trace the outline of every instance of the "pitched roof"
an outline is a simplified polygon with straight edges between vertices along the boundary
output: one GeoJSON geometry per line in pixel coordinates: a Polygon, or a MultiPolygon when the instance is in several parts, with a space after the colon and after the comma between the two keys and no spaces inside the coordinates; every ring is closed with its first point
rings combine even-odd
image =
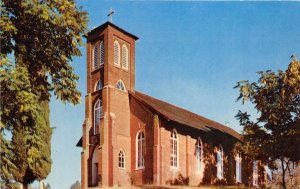
{"type": "Polygon", "coordinates": [[[228,134],[234,137],[239,140],[241,140],[241,137],[239,133],[238,133],[234,130],[226,126],[214,121],[196,114],[187,110],[181,108],[160,100],[147,95],[140,92],[136,91],[135,92],[129,91],[129,94],[141,102],[151,110],[156,112],[161,116],[168,120],[171,120],[178,123],[208,132],[208,131],[217,130],[224,133],[228,134]]]}
{"type": "Polygon", "coordinates": [[[105,23],[95,28],[88,32],[85,36],[86,37],[89,39],[89,35],[90,36],[96,33],[100,32],[106,28],[108,26],[110,26],[129,36],[135,39],[136,40],[140,39],[136,36],[130,33],[116,25],[110,22],[105,22],[105,23]]]}

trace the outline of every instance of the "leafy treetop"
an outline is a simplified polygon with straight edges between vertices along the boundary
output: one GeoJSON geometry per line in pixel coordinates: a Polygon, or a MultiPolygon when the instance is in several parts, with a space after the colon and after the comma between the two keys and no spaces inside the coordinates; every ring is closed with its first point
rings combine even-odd
{"type": "Polygon", "coordinates": [[[237,100],[242,100],[243,104],[248,101],[254,104],[259,114],[256,121],[251,121],[249,113],[239,111],[236,117],[239,121],[241,126],[243,126],[243,144],[239,146],[243,152],[254,159],[259,159],[275,168],[274,163],[275,160],[281,160],[282,164],[292,162],[300,162],[300,75],[300,63],[295,56],[291,56],[291,61],[287,69],[283,71],[274,72],[270,70],[258,72],[260,76],[257,82],[250,82],[246,80],[238,82],[235,88],[239,89],[240,94],[237,100]]]}
{"type": "Polygon", "coordinates": [[[73,56],[81,56],[78,46],[82,44],[82,36],[87,28],[87,13],[78,8],[73,0],[19,0],[12,1],[8,0],[1,0],[0,15],[0,44],[1,58],[4,58],[13,53],[16,66],[23,66],[27,68],[29,73],[31,84],[44,100],[51,98],[49,92],[53,90],[56,97],[64,102],[69,102],[76,104],[80,102],[80,93],[76,88],[77,86],[76,81],[80,78],[74,73],[74,69],[70,65],[73,56]]]}

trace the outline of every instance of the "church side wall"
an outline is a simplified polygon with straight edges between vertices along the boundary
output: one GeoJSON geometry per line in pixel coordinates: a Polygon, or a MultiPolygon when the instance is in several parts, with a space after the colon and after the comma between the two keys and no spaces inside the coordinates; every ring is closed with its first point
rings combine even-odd
{"type": "Polygon", "coordinates": [[[113,185],[126,186],[130,184],[128,176],[128,172],[131,168],[131,163],[130,165],[132,155],[131,153],[130,122],[130,116],[129,118],[130,113],[129,104],[128,93],[121,91],[117,89],[112,89],[111,91],[110,112],[115,116],[114,125],[115,123],[116,141],[116,145],[112,147],[114,148],[113,161],[114,173],[113,180],[113,185]],[[118,155],[121,150],[123,150],[125,154],[125,168],[119,168],[119,159],[118,155]]]}
{"type": "Polygon", "coordinates": [[[142,105],[133,98],[130,99],[131,119],[131,152],[132,156],[131,167],[131,171],[129,174],[131,178],[132,183],[136,185],[148,184],[153,182],[153,127],[154,117],[152,113],[142,105]],[[144,155],[144,159],[145,165],[143,169],[137,169],[136,162],[136,135],[140,130],[144,132],[145,138],[144,155]]]}
{"type": "Polygon", "coordinates": [[[177,180],[183,179],[186,184],[193,186],[212,184],[221,184],[225,182],[230,185],[235,185],[235,164],[233,150],[235,140],[232,139],[232,137],[223,135],[220,132],[220,136],[214,133],[205,132],[178,124],[171,121],[162,121],[161,127],[164,127],[161,130],[161,148],[163,152],[161,154],[162,164],[161,168],[162,172],[161,184],[176,184],[177,180]],[[179,156],[178,158],[179,164],[178,168],[171,167],[170,160],[171,149],[170,138],[173,129],[176,129],[178,136],[178,142],[179,156]],[[216,148],[221,144],[224,151],[223,161],[224,163],[224,179],[220,181],[216,176],[217,169],[216,168],[216,148]],[[197,173],[196,166],[196,161],[195,148],[198,137],[200,137],[202,142],[203,151],[201,167],[201,171],[197,173]]]}
{"type": "Polygon", "coordinates": [[[189,185],[198,186],[203,177],[203,173],[204,163],[205,162],[201,161],[201,170],[199,173],[196,169],[196,160],[195,145],[198,139],[189,137],[188,143],[189,148],[187,149],[188,157],[188,168],[187,166],[189,181],[189,185]]]}
{"type": "Polygon", "coordinates": [[[173,181],[180,175],[184,176],[182,177],[187,177],[187,166],[186,162],[188,158],[187,155],[187,136],[183,135],[180,130],[176,129],[178,138],[178,147],[179,151],[178,164],[179,162],[178,168],[171,167],[170,160],[171,149],[170,138],[172,131],[175,127],[172,125],[166,122],[162,122],[161,126],[165,128],[162,132],[161,135],[161,139],[162,151],[164,151],[164,155],[162,159],[164,163],[163,167],[162,168],[163,173],[162,174],[162,184],[173,184],[173,181]]]}

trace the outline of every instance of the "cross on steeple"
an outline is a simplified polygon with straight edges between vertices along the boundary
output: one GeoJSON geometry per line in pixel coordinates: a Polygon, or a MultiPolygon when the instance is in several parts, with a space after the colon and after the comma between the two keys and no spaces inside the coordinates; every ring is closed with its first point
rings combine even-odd
{"type": "Polygon", "coordinates": [[[115,12],[115,11],[111,8],[107,16],[109,17],[109,20],[112,24],[112,17],[115,12]]]}

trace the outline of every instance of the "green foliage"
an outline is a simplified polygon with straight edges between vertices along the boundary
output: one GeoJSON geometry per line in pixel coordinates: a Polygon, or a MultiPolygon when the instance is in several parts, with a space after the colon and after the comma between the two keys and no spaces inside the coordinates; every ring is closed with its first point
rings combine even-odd
{"type": "Polygon", "coordinates": [[[0,103],[1,109],[1,130],[6,129],[10,130],[13,129],[14,125],[19,125],[26,124],[29,118],[35,119],[37,112],[37,105],[38,97],[33,91],[30,83],[29,76],[27,69],[21,66],[15,67],[6,59],[4,58],[0,60],[0,65],[2,69],[0,71],[1,96],[1,105],[0,103]]]}
{"type": "Polygon", "coordinates": [[[51,168],[50,147],[52,132],[49,121],[49,101],[39,101],[39,96],[33,92],[34,90],[31,86],[29,76],[27,69],[22,66],[15,67],[6,59],[1,59],[1,66],[0,76],[1,92],[1,100],[6,103],[1,103],[1,128],[0,132],[1,146],[1,179],[5,181],[7,185],[10,185],[9,180],[13,179],[19,182],[26,183],[30,183],[36,179],[44,179],[49,173],[51,168]],[[12,140],[10,140],[4,135],[10,131],[12,134],[12,140]]]}
{"type": "Polygon", "coordinates": [[[1,0],[0,27],[0,31],[1,55],[4,57],[13,52],[16,65],[22,65],[27,68],[32,86],[39,92],[43,100],[49,100],[50,96],[49,92],[53,90],[56,97],[64,102],[69,102],[76,104],[80,102],[80,93],[76,88],[77,86],[76,81],[80,78],[74,73],[74,69],[70,65],[73,56],[80,56],[81,54],[78,45],[82,45],[82,36],[87,27],[87,13],[80,10],[75,4],[74,0],[43,0],[39,1],[35,0],[17,0],[13,1],[7,0],[1,0]]]}
{"type": "Polygon", "coordinates": [[[1,178],[6,181],[13,178],[11,174],[11,169],[16,167],[13,162],[14,153],[12,144],[10,142],[5,136],[5,133],[14,129],[18,125],[29,125],[37,116],[37,96],[33,94],[31,88],[27,70],[22,67],[15,68],[7,59],[3,59],[0,61],[1,65],[0,77],[1,91],[1,105],[0,103],[1,110],[0,114],[1,118],[1,126],[0,130],[1,134],[0,136],[1,142],[1,178]]]}
{"type": "Polygon", "coordinates": [[[289,162],[300,162],[300,153],[299,149],[300,143],[300,63],[293,55],[287,70],[275,72],[269,70],[264,72],[257,72],[260,76],[257,82],[242,81],[238,82],[235,88],[239,88],[240,94],[237,100],[241,99],[243,103],[249,101],[254,104],[259,114],[258,118],[255,122],[250,120],[250,115],[246,112],[239,111],[236,117],[239,121],[241,126],[243,126],[243,144],[239,147],[243,152],[253,159],[258,159],[265,163],[268,163],[271,168],[274,168],[274,161],[280,159],[289,162]]]}
{"type": "Polygon", "coordinates": [[[6,185],[12,184],[11,180],[15,180],[26,185],[37,179],[42,180],[48,175],[51,169],[51,140],[52,132],[49,121],[49,102],[52,92],[60,101],[76,104],[80,103],[80,93],[77,89],[77,80],[79,79],[71,65],[72,57],[81,55],[78,45],[82,45],[82,35],[85,33],[87,25],[87,13],[78,8],[73,0],[17,0],[13,1],[7,0],[0,0],[0,59],[1,109],[0,114],[1,118],[0,127],[1,156],[0,175],[2,180],[6,182],[6,185]],[[11,140],[6,134],[12,134],[11,140]],[[10,57],[11,61],[7,58],[10,57]]]}
{"type": "Polygon", "coordinates": [[[37,121],[32,123],[28,125],[19,125],[14,127],[12,140],[13,162],[15,167],[10,169],[16,181],[27,184],[32,182],[37,179],[42,181],[50,173],[51,169],[51,147],[50,145],[52,133],[48,119],[49,115],[49,107],[48,102],[42,102],[39,106],[37,121]]]}

